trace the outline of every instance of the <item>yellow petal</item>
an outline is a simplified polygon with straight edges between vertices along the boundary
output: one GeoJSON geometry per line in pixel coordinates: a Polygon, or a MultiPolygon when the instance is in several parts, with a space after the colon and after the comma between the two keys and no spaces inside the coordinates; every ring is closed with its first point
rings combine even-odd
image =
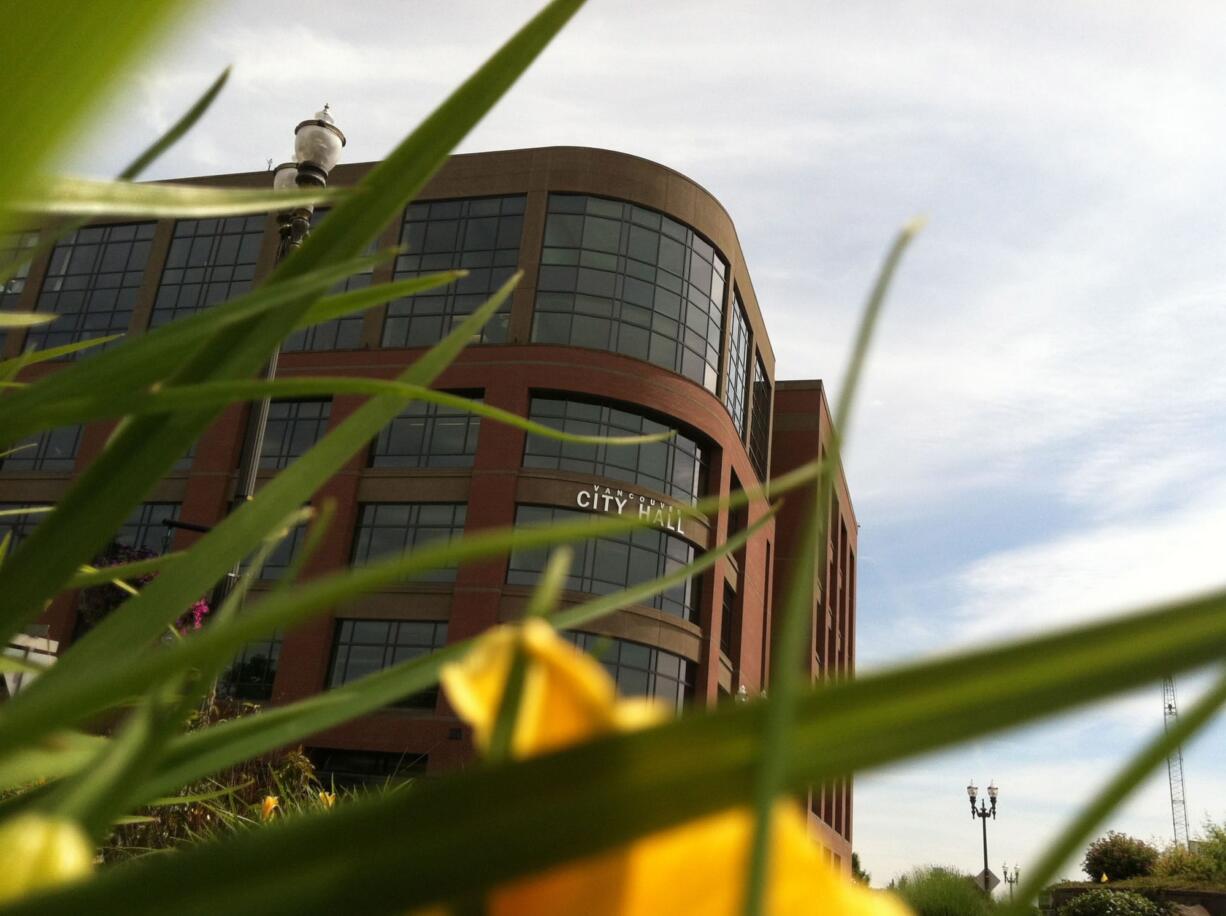
{"type": "Polygon", "coordinates": [[[15,900],[29,893],[84,876],[90,872],[95,853],[94,846],[84,832],[75,822],[38,814],[25,814],[12,818],[0,828],[0,849],[2,856],[0,867],[0,903],[15,900]]]}
{"type": "Polygon", "coordinates": [[[268,821],[273,815],[276,809],[279,808],[279,796],[269,795],[264,798],[261,807],[261,821],[268,821]]]}
{"type": "Polygon", "coordinates": [[[659,707],[646,701],[617,701],[615,684],[600,664],[562,639],[542,620],[528,620],[520,627],[502,627],[485,634],[463,660],[444,666],[439,677],[456,712],[473,726],[476,745],[486,749],[501,705],[503,693],[517,647],[525,652],[528,661],[512,745],[513,754],[521,757],[556,749],[611,730],[639,727],[664,718],[659,707]]]}
{"type": "MultiPolygon", "coordinates": [[[[754,831],[754,817],[748,809],[740,808],[708,816],[643,838],[627,847],[547,871],[496,889],[491,896],[490,916],[529,916],[546,912],[554,916],[637,916],[654,913],[738,916],[743,910],[749,845],[754,831]]],[[[775,813],[767,913],[773,916],[904,916],[908,911],[897,898],[845,879],[824,862],[817,847],[807,835],[803,815],[789,805],[781,804],[775,813]]]]}

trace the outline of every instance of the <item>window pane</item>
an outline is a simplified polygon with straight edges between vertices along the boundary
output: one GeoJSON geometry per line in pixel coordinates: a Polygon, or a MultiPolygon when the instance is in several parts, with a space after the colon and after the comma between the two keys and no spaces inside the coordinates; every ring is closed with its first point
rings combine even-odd
{"type": "Polygon", "coordinates": [[[222,303],[250,290],[254,279],[257,258],[267,218],[263,214],[219,220],[180,220],[176,221],[169,255],[161,277],[150,326],[157,327],[193,314],[203,308],[222,303]]]}

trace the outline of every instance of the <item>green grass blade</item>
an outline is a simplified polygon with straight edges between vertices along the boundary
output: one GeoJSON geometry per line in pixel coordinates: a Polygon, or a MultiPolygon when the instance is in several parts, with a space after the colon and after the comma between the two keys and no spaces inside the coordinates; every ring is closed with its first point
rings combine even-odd
{"type": "Polygon", "coordinates": [[[78,771],[94,759],[108,739],[78,732],[63,732],[48,737],[43,741],[25,748],[0,760],[0,794],[10,790],[44,781],[50,782],[78,771]]]}
{"type": "MultiPolygon", "coordinates": [[[[167,792],[243,760],[301,740],[310,735],[391,704],[436,683],[441,665],[460,658],[473,645],[470,640],[449,646],[431,655],[408,661],[290,705],[265,710],[258,716],[231,720],[201,731],[185,735],[173,742],[156,785],[159,792],[167,792]]],[[[693,564],[655,580],[561,610],[551,617],[551,624],[562,630],[580,627],[621,608],[640,603],[713,567],[720,559],[741,549],[776,513],[772,511],[723,544],[703,553],[693,564]]]]}
{"type": "MultiPolygon", "coordinates": [[[[847,435],[843,425],[850,422],[849,412],[885,296],[905,250],[922,224],[913,220],[896,237],[879,272],[861,316],[851,357],[842,386],[826,460],[817,477],[812,509],[805,521],[796,563],[780,611],[779,635],[774,648],[778,662],[772,665],[770,692],[764,724],[762,757],[755,782],[756,829],[750,851],[745,906],[746,916],[761,916],[766,906],[766,877],[769,871],[771,825],[775,804],[783,789],[797,700],[801,687],[802,665],[801,648],[808,644],[806,636],[815,605],[815,584],[825,565],[818,566],[818,557],[825,558],[834,470],[840,466],[840,441],[847,435]]],[[[809,668],[806,648],[803,671],[809,668]]]]}
{"type": "Polygon", "coordinates": [[[161,32],[182,13],[188,4],[171,0],[164,2],[75,3],[53,0],[44,3],[23,5],[6,18],[5,27],[0,33],[0,58],[9,63],[0,70],[0,97],[4,97],[8,122],[22,126],[22,140],[7,151],[4,170],[0,170],[0,200],[7,200],[25,191],[36,176],[85,124],[86,115],[95,109],[132,62],[142,57],[161,32]]]}
{"type": "MultiPolygon", "coordinates": [[[[322,438],[310,450],[261,489],[256,499],[232,512],[194,545],[189,557],[169,567],[141,593],[141,614],[113,613],[66,653],[73,663],[58,670],[87,670],[129,656],[135,648],[147,644],[190,603],[250,552],[261,539],[330,478],[391,419],[397,415],[409,399],[383,395],[370,400],[322,438]]],[[[399,378],[408,384],[428,384],[449,364],[509,296],[519,278],[518,273],[438,345],[418,359],[399,378]]],[[[68,685],[53,671],[34,684],[26,698],[68,685]]],[[[105,454],[86,474],[95,473],[104,464],[105,454]]],[[[49,526],[45,522],[30,537],[30,542],[49,526]]],[[[166,423],[182,422],[177,415],[169,415],[166,423]]],[[[196,645],[204,641],[204,635],[192,641],[196,645]]]]}
{"type": "Polygon", "coordinates": [[[134,180],[150,165],[187,133],[209,109],[229,79],[231,68],[227,66],[201,96],[175,123],[123,170],[119,176],[120,180],[134,180]]]}
{"type": "Polygon", "coordinates": [[[70,177],[42,178],[23,193],[3,201],[0,208],[10,213],[38,216],[66,216],[91,217],[115,215],[146,218],[203,218],[279,211],[286,208],[333,202],[344,198],[348,192],[342,188],[288,191],[236,189],[166,183],[137,184],[132,182],[70,177]]]}
{"type": "Polygon", "coordinates": [[[10,311],[0,311],[0,328],[20,328],[31,327],[48,323],[59,317],[53,314],[10,311]]]}
{"type": "Polygon", "coordinates": [[[1025,916],[1033,912],[1030,902],[1036,900],[1040,892],[1057,877],[1060,868],[1090,840],[1094,832],[1120,803],[1133,793],[1150,774],[1164,763],[1175,750],[1195,736],[1220,710],[1226,702],[1226,675],[1223,675],[1198,701],[1192,709],[1183,711],[1173,726],[1154,737],[1095,796],[1053,842],[1047,845],[1038,863],[1031,866],[1027,879],[1020,886],[1015,901],[1005,907],[1003,916],[1025,916]]]}
{"type": "MultiPolygon", "coordinates": [[[[207,904],[238,916],[257,913],[256,902],[276,898],[293,912],[324,913],[339,906],[371,913],[401,912],[614,847],[642,834],[731,806],[750,804],[766,703],[730,705],[641,731],[604,737],[552,754],[504,766],[472,769],[415,786],[413,791],[338,808],[323,818],[304,818],[151,862],[136,875],[110,871],[87,884],[1,909],[3,915],[87,913],[107,900],[123,899],[133,913],[206,913],[191,883],[193,874],[226,874],[207,904]],[[329,882],[303,888],[299,878],[318,867],[328,870],[329,882]],[[482,848],[482,869],[475,873],[465,852],[482,848]]],[[[810,692],[801,700],[785,784],[791,790],[1017,726],[1219,659],[1226,648],[1226,591],[1137,615],[877,674],[810,692]]]]}
{"type": "MultiPolygon", "coordinates": [[[[52,415],[58,403],[87,392],[136,390],[169,379],[185,360],[219,333],[237,328],[252,318],[288,306],[303,296],[316,295],[354,273],[365,270],[389,255],[361,257],[314,271],[284,283],[260,287],[225,304],[202,311],[190,317],[153,330],[87,360],[76,362],[0,400],[0,441],[13,441],[43,428],[41,417],[52,415]]],[[[68,346],[75,350],[102,342],[88,341],[68,346]]],[[[53,349],[34,355],[45,360],[53,349]]],[[[0,367],[22,360],[25,356],[3,363],[0,367]]],[[[433,278],[428,278],[427,289],[434,283],[433,278]]]]}
{"type": "Polygon", "coordinates": [[[7,382],[16,377],[20,370],[27,366],[56,359],[85,350],[101,346],[121,338],[124,334],[116,334],[97,338],[93,338],[59,346],[45,350],[31,350],[9,360],[0,361],[0,381],[7,382]]]}
{"type": "Polygon", "coordinates": [[[383,283],[326,297],[313,304],[294,328],[302,329],[374,307],[397,298],[412,296],[433,288],[451,283],[468,275],[468,270],[451,270],[402,280],[383,283]]]}
{"type": "Polygon", "coordinates": [[[149,558],[102,568],[84,567],[73,576],[65,585],[65,590],[74,590],[108,583],[115,579],[128,580],[159,571],[167,565],[183,556],[183,552],[173,552],[149,558]]]}
{"type": "Polygon", "coordinates": [[[675,437],[674,431],[629,436],[609,437],[569,433],[479,401],[421,386],[396,381],[349,376],[315,377],[207,382],[196,385],[169,387],[137,392],[98,392],[70,401],[63,401],[40,419],[45,425],[55,427],[105,418],[226,406],[234,402],[273,398],[331,396],[340,394],[373,396],[384,395],[415,401],[424,401],[464,411],[542,437],[570,443],[624,446],[666,441],[675,437]]]}

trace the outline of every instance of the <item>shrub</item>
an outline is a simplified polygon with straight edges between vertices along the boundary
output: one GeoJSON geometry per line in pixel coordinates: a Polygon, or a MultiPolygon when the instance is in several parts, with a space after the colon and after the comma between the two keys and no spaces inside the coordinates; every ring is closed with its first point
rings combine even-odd
{"type": "Polygon", "coordinates": [[[1159,853],[1151,844],[1125,834],[1110,831],[1107,835],[1096,840],[1088,847],[1083,863],[1083,869],[1092,881],[1097,881],[1105,874],[1109,880],[1115,881],[1151,874],[1159,853]]]}
{"type": "Polygon", "coordinates": [[[1173,845],[1162,852],[1156,861],[1152,870],[1154,876],[1164,878],[1178,878],[1201,882],[1209,882],[1221,880],[1208,856],[1198,850],[1194,851],[1182,846],[1173,845]]]}
{"type": "Polygon", "coordinates": [[[1169,911],[1166,907],[1150,900],[1139,894],[1128,891],[1101,889],[1095,889],[1080,895],[1061,907],[1057,912],[1057,916],[1162,916],[1169,911]]]}
{"type": "Polygon", "coordinates": [[[992,901],[974,882],[974,878],[951,869],[940,867],[929,867],[914,870],[896,883],[896,893],[913,909],[917,916],[977,916],[991,912],[994,908],[992,901]]]}

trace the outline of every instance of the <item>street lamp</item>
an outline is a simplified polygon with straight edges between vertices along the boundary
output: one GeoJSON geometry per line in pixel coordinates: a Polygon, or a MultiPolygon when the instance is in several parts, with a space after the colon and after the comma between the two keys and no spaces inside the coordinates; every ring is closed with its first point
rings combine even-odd
{"type": "Polygon", "coordinates": [[[1007,863],[1003,863],[1003,879],[1009,886],[1009,893],[1010,901],[1012,901],[1014,892],[1014,886],[1019,882],[1020,872],[1020,868],[1016,865],[1011,874],[1007,863]]]}
{"type": "Polygon", "coordinates": [[[986,825],[986,820],[990,817],[995,819],[996,815],[999,788],[992,781],[989,785],[987,791],[990,809],[986,801],[980,799],[978,808],[976,808],[978,790],[973,781],[966,786],[971,808],[972,818],[979,818],[982,824],[983,840],[984,870],[981,876],[985,892],[990,894],[991,890],[989,882],[991,875],[988,864],[988,855],[986,825]]]}
{"type": "MultiPolygon", "coordinates": [[[[335,124],[327,104],[314,117],[300,122],[295,129],[294,160],[278,165],[273,171],[273,188],[281,192],[295,189],[314,190],[326,187],[328,176],[339,160],[341,151],[346,144],[346,137],[335,124]]],[[[254,405],[249,422],[248,431],[240,464],[232,511],[254,498],[264,437],[267,425],[271,399],[266,397],[254,405]]],[[[305,204],[278,212],[279,240],[276,257],[277,263],[299,247],[309,234],[313,205],[305,204]]],[[[215,599],[215,608],[229,593],[240,574],[237,564],[220,584],[215,599]]],[[[274,349],[265,368],[264,378],[269,381],[275,378],[280,347],[279,343],[274,349]]]]}

